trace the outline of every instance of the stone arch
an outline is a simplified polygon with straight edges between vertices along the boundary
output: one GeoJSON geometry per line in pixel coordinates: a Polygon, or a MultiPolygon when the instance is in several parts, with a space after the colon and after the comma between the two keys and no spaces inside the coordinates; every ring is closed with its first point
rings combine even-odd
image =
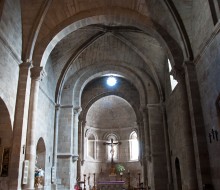
{"type": "Polygon", "coordinates": [[[51,31],[51,33],[42,39],[41,42],[38,42],[39,46],[36,45],[34,54],[33,56],[34,64],[44,66],[52,50],[61,39],[70,33],[82,27],[94,24],[105,24],[116,25],[120,23],[125,26],[134,26],[148,33],[156,38],[167,51],[173,61],[171,61],[180,67],[183,62],[183,53],[179,45],[168,33],[164,28],[150,18],[142,15],[134,11],[127,9],[116,7],[111,8],[102,9],[104,8],[93,9],[89,11],[80,13],[69,18],[64,21],[51,31]]]}
{"type": "MultiPolygon", "coordinates": [[[[125,38],[121,35],[118,35],[114,34],[113,36],[118,39],[127,46],[135,52],[148,66],[153,77],[155,83],[157,87],[158,92],[160,96],[160,99],[163,100],[164,98],[164,97],[161,85],[157,74],[153,66],[153,63],[140,51],[125,38]]],[[[56,99],[59,94],[59,90],[61,89],[65,78],[67,73],[68,73],[68,70],[80,53],[81,53],[90,45],[100,37],[100,35],[102,36],[103,34],[97,34],[99,35],[95,35],[95,39],[89,40],[88,44],[86,43],[84,44],[86,45],[73,54],[66,64],[63,69],[60,77],[59,78],[56,90],[56,99]]],[[[128,66],[122,63],[125,67],[129,67],[128,66]]],[[[143,105],[145,105],[145,102],[143,102],[143,105]]],[[[76,91],[78,92],[77,89],[76,91]]],[[[100,65],[102,65],[101,63],[100,65]]],[[[116,70],[115,72],[117,72],[116,70]]],[[[59,100],[59,97],[58,98],[59,100]]]]}
{"type": "Polygon", "coordinates": [[[92,105],[95,102],[101,98],[106,97],[104,96],[114,95],[120,97],[125,100],[130,104],[134,111],[136,115],[137,120],[139,120],[141,116],[141,114],[138,108],[139,107],[137,107],[133,104],[132,104],[130,100],[129,100],[122,94],[114,92],[107,92],[109,93],[104,93],[100,95],[93,98],[85,108],[85,109],[82,110],[81,115],[80,117],[85,118],[89,109],[92,105]]]}
{"type": "Polygon", "coordinates": [[[74,87],[74,94],[73,96],[74,104],[78,104],[81,105],[80,99],[82,92],[84,88],[89,82],[97,77],[104,75],[109,73],[116,74],[120,75],[124,77],[136,87],[136,89],[139,89],[140,91],[140,99],[143,105],[147,101],[146,88],[141,80],[136,73],[132,72],[126,68],[118,66],[102,66],[97,69],[91,69],[90,73],[87,73],[90,71],[88,71],[81,76],[77,81],[75,86],[74,87]],[[74,102],[78,100],[80,101],[78,102],[74,102]]]}
{"type": "MultiPolygon", "coordinates": [[[[131,68],[126,68],[126,63],[122,64],[125,66],[119,65],[121,66],[114,64],[116,63],[111,63],[110,67],[109,64],[104,66],[100,64],[101,66],[97,68],[99,69],[93,69],[98,67],[97,66],[97,65],[86,67],[85,69],[81,69],[81,70],[71,77],[70,76],[69,80],[64,84],[71,87],[69,88],[74,90],[69,93],[73,93],[73,95],[69,94],[68,95],[68,96],[72,96],[72,98],[74,106],[79,106],[81,105],[80,100],[80,96],[83,90],[83,89],[86,85],[90,81],[97,77],[101,76],[110,72],[113,73],[123,76],[129,81],[139,90],[141,106],[144,106],[148,102],[148,97],[147,92],[149,87],[146,83],[146,81],[151,81],[153,85],[152,89],[156,89],[156,85],[151,78],[151,77],[146,74],[147,73],[143,74],[141,71],[137,71],[138,73],[131,72],[131,68]],[[142,79],[140,78],[140,74],[142,74],[142,79]]],[[[156,100],[149,100],[150,101],[159,102],[159,100],[156,96],[160,97],[159,96],[155,90],[156,97],[155,95],[154,99],[156,100]]],[[[63,98],[64,94],[60,92],[60,96],[63,98]]]]}
{"type": "Polygon", "coordinates": [[[0,97],[0,156],[0,163],[4,163],[0,165],[0,176],[4,177],[8,177],[9,167],[9,160],[11,159],[4,160],[4,154],[7,152],[10,156],[10,151],[12,144],[11,145],[13,135],[12,131],[12,127],[10,117],[9,112],[6,105],[2,99],[0,97]]]}

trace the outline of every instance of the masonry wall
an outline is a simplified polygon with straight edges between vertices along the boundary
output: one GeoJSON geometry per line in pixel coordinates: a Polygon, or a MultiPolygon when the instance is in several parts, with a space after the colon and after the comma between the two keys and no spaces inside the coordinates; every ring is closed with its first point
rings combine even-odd
{"type": "Polygon", "coordinates": [[[209,2],[208,0],[196,0],[198,1],[193,1],[193,7],[192,12],[193,10],[192,19],[192,46],[195,58],[198,55],[205,44],[206,42],[209,38],[213,30],[214,25],[213,22],[210,9],[209,2]]]}
{"type": "Polygon", "coordinates": [[[38,99],[37,128],[35,136],[37,142],[41,137],[42,137],[44,141],[46,150],[45,157],[45,168],[43,168],[45,171],[45,179],[44,186],[45,184],[45,189],[50,189],[51,179],[51,170],[53,159],[53,152],[54,130],[54,125],[55,109],[55,105],[54,98],[55,92],[54,75],[50,60],[49,59],[45,67],[44,72],[45,73],[40,83],[39,95],[38,99]]]}
{"type": "Polygon", "coordinates": [[[0,96],[5,103],[7,107],[9,112],[12,125],[13,125],[15,108],[17,89],[18,78],[21,53],[22,44],[21,41],[21,18],[20,11],[19,0],[8,0],[4,2],[3,10],[2,11],[2,15],[0,15],[0,58],[1,56],[0,63],[0,96]]]}
{"type": "Polygon", "coordinates": [[[176,158],[178,158],[180,163],[180,168],[182,179],[182,188],[185,189],[197,190],[196,177],[196,170],[195,165],[193,144],[192,137],[192,133],[189,115],[189,111],[187,99],[186,90],[184,84],[179,82],[179,83],[170,95],[166,102],[167,121],[170,145],[170,150],[172,170],[173,177],[174,183],[174,189],[177,190],[176,170],[175,163],[176,158]]]}
{"type": "Polygon", "coordinates": [[[212,142],[210,142],[209,135],[212,129],[216,131],[220,134],[220,117],[217,111],[216,102],[217,98],[220,94],[220,55],[220,36],[218,33],[207,47],[196,64],[197,74],[199,85],[201,97],[201,102],[203,110],[203,115],[205,124],[207,141],[210,160],[211,168],[211,172],[213,181],[214,189],[218,189],[220,186],[220,168],[219,164],[220,156],[220,142],[215,139],[211,138],[212,142]]]}

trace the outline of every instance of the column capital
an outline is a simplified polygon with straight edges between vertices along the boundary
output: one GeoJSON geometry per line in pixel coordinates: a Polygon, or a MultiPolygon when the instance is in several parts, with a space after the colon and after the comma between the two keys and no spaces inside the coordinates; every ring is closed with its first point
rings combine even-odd
{"type": "Polygon", "coordinates": [[[59,111],[58,110],[60,109],[61,105],[60,104],[56,104],[55,106],[55,110],[59,111]]]}
{"type": "Polygon", "coordinates": [[[30,62],[22,62],[19,66],[21,72],[25,72],[26,73],[31,67],[32,69],[32,63],[30,62]]]}
{"type": "Polygon", "coordinates": [[[194,68],[195,65],[193,61],[184,61],[183,66],[185,68],[191,66],[193,66],[194,68]]]}
{"type": "Polygon", "coordinates": [[[185,72],[183,67],[176,67],[174,66],[170,72],[170,73],[174,78],[176,80],[179,82],[183,80],[184,80],[185,72]]]}
{"type": "Polygon", "coordinates": [[[80,114],[78,113],[82,111],[81,107],[74,107],[73,109],[74,115],[76,114],[80,114]]]}
{"type": "Polygon", "coordinates": [[[31,68],[31,78],[37,80],[41,80],[45,75],[46,77],[46,73],[43,69],[43,67],[37,67],[35,66],[31,68]]]}

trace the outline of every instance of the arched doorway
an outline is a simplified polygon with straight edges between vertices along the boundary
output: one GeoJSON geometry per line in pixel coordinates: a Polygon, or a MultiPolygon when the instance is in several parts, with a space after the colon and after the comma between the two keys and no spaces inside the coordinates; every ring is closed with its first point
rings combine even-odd
{"type": "Polygon", "coordinates": [[[46,151],[45,144],[43,138],[40,138],[38,141],[37,145],[36,154],[37,155],[36,158],[35,175],[35,187],[40,188],[42,188],[44,186],[45,172],[44,173],[45,169],[45,165],[46,151]]]}
{"type": "Polygon", "coordinates": [[[12,137],[12,127],[10,118],[8,110],[3,100],[0,97],[0,183],[0,189],[7,189],[8,183],[8,178],[9,166],[10,156],[12,137]]]}
{"type": "Polygon", "coordinates": [[[175,161],[176,172],[176,176],[177,186],[177,190],[182,190],[182,184],[181,173],[179,160],[177,157],[175,161]]]}

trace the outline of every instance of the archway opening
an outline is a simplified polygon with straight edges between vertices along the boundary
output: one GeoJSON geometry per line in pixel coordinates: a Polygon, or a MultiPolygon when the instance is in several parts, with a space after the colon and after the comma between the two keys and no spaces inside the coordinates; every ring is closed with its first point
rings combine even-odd
{"type": "Polygon", "coordinates": [[[181,173],[179,160],[180,159],[176,158],[175,163],[176,170],[176,174],[177,188],[178,190],[182,190],[182,184],[181,173]]]}
{"type": "Polygon", "coordinates": [[[35,175],[35,187],[40,188],[42,188],[44,186],[45,172],[45,166],[46,154],[46,150],[44,141],[41,137],[38,141],[37,145],[36,154],[36,158],[35,175]]]}

